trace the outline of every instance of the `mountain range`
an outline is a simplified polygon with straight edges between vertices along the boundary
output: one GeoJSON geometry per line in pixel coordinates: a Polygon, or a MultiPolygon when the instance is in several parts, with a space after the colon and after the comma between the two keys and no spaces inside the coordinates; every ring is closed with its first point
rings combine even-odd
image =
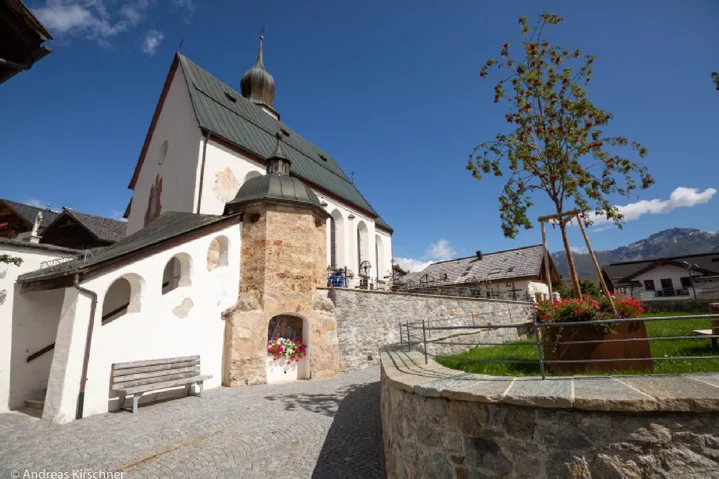
{"type": "MultiPolygon", "coordinates": [[[[719,231],[706,231],[689,228],[671,228],[653,234],[646,238],[612,250],[594,251],[600,266],[618,262],[652,259],[664,257],[671,257],[712,252],[719,252],[719,231]]],[[[596,277],[596,273],[589,254],[572,252],[578,276],[583,277],[596,277]]],[[[552,252],[552,258],[560,275],[567,277],[569,273],[566,255],[564,251],[552,252]]]]}

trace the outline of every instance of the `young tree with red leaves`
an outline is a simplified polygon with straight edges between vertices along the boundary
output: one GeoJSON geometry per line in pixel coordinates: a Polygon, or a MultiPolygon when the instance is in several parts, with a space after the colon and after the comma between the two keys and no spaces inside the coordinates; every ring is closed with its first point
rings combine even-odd
{"type": "MultiPolygon", "coordinates": [[[[511,109],[504,117],[512,126],[510,132],[498,134],[495,140],[480,144],[471,152],[467,168],[479,180],[486,174],[509,177],[499,198],[502,227],[505,237],[515,238],[521,228],[528,229],[534,227],[526,214],[533,203],[530,196],[536,191],[544,191],[553,203],[557,214],[576,208],[586,212],[593,211],[613,221],[621,228],[622,216],[608,198],[612,195],[630,196],[637,187],[645,189],[654,183],[645,166],[620,155],[621,148],[629,146],[641,159],[647,155],[646,147],[622,137],[605,135],[603,129],[612,118],[611,114],[597,107],[588,99],[586,86],[591,80],[594,57],[551,44],[543,36],[545,27],[559,24],[563,19],[556,14],[542,13],[531,32],[524,15],[519,20],[522,37],[514,57],[515,44],[511,41],[502,45],[499,60],[491,59],[481,68],[480,77],[486,78],[491,67],[506,75],[495,87],[494,102],[507,101],[511,109]]],[[[580,290],[567,236],[566,221],[559,221],[560,228],[575,292],[580,290]]]]}

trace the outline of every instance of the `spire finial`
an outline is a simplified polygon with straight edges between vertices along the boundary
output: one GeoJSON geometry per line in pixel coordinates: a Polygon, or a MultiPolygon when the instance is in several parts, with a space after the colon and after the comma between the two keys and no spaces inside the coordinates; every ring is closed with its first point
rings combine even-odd
{"type": "Polygon", "coordinates": [[[259,37],[259,44],[257,57],[256,66],[258,66],[264,69],[263,56],[263,45],[264,35],[261,33],[259,37]]]}
{"type": "Polygon", "coordinates": [[[282,128],[282,123],[278,122],[277,130],[275,135],[277,141],[275,149],[268,161],[267,166],[267,173],[278,173],[282,175],[289,175],[290,171],[291,162],[282,150],[281,144],[284,134],[282,128]]]}

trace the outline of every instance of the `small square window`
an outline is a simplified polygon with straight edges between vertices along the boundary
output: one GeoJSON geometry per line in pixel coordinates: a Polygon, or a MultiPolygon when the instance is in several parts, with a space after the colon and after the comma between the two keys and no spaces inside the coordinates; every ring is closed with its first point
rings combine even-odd
{"type": "Polygon", "coordinates": [[[494,268],[490,270],[488,274],[490,275],[497,274],[501,272],[501,268],[494,268]]]}

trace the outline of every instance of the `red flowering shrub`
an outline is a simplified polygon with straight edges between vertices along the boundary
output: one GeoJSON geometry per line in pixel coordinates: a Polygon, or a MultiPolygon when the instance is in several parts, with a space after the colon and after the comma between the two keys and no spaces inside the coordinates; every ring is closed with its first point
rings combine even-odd
{"type": "MultiPolygon", "coordinates": [[[[610,319],[614,318],[609,299],[605,297],[598,300],[588,297],[577,299],[546,300],[539,302],[535,309],[538,321],[546,323],[556,323],[610,319]]],[[[636,318],[644,311],[639,302],[635,298],[613,295],[612,298],[619,317],[627,319],[636,318]]]]}

